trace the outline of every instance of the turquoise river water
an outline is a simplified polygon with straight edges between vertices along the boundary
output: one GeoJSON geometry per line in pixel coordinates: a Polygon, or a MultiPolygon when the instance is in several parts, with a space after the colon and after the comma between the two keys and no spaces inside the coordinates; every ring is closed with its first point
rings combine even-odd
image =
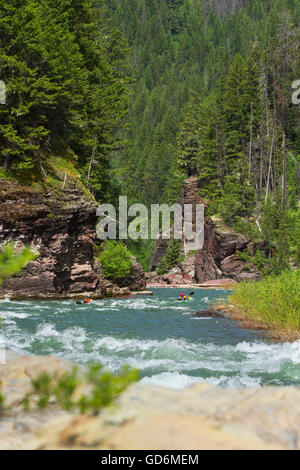
{"type": "Polygon", "coordinates": [[[157,386],[180,389],[198,382],[205,382],[227,388],[242,388],[248,386],[279,385],[300,385],[300,342],[290,343],[273,343],[267,340],[261,332],[242,329],[236,322],[221,318],[193,318],[193,314],[210,307],[212,303],[227,296],[229,292],[222,290],[197,290],[191,301],[182,303],[175,300],[181,291],[174,289],[153,289],[154,296],[140,297],[128,299],[110,299],[96,301],[86,306],[70,301],[50,302],[11,302],[7,300],[0,302],[0,316],[2,323],[0,330],[0,341],[8,348],[17,352],[38,355],[50,354],[69,359],[77,363],[100,362],[116,372],[125,363],[140,370],[142,382],[157,386]]]}

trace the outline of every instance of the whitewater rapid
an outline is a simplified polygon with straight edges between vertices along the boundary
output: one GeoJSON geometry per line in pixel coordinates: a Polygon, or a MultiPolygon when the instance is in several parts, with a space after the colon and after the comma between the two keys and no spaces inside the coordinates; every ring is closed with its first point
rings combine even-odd
{"type": "Polygon", "coordinates": [[[130,299],[110,299],[95,302],[88,306],[78,306],[72,301],[56,302],[0,302],[0,316],[2,320],[0,331],[0,340],[8,349],[24,354],[51,354],[82,364],[93,362],[100,362],[113,371],[118,371],[124,363],[140,370],[142,382],[156,386],[179,389],[201,382],[217,385],[226,388],[238,388],[269,385],[300,385],[300,342],[290,343],[271,343],[261,333],[244,330],[232,320],[209,318],[202,319],[192,318],[195,312],[209,307],[214,301],[227,295],[226,291],[198,291],[192,302],[182,304],[174,301],[178,292],[170,289],[154,289],[155,296],[130,299]]]}

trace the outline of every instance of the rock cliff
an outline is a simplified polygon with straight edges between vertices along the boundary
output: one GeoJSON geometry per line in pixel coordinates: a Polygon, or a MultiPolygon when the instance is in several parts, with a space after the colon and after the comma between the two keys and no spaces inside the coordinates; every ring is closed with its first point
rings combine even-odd
{"type": "Polygon", "coordinates": [[[129,293],[130,289],[141,290],[145,288],[145,279],[142,268],[135,261],[132,268],[131,276],[121,281],[120,285],[108,282],[104,278],[101,267],[95,266],[94,257],[94,244],[96,240],[96,204],[84,189],[69,178],[68,182],[63,189],[46,191],[41,188],[37,189],[22,186],[12,181],[0,181],[0,246],[11,240],[18,250],[27,245],[40,255],[36,261],[30,263],[26,269],[12,279],[3,283],[0,292],[0,296],[8,296],[15,299],[42,298],[71,298],[83,295],[94,295],[100,297],[107,295],[124,295],[129,293]]]}
{"type": "MultiPolygon", "coordinates": [[[[201,284],[207,281],[222,279],[231,279],[236,281],[251,280],[259,280],[260,274],[256,267],[250,261],[243,261],[239,254],[247,250],[254,253],[257,247],[253,246],[248,237],[237,233],[233,230],[223,226],[217,219],[213,220],[205,217],[205,238],[203,248],[196,253],[189,255],[183,263],[164,276],[160,278],[161,282],[168,284],[201,284]]],[[[199,195],[198,177],[193,176],[184,181],[180,193],[178,202],[182,207],[186,204],[199,204],[203,202],[199,195]]],[[[159,263],[160,259],[166,255],[169,242],[161,239],[157,243],[152,258],[152,263],[151,272],[155,271],[159,263]]]]}

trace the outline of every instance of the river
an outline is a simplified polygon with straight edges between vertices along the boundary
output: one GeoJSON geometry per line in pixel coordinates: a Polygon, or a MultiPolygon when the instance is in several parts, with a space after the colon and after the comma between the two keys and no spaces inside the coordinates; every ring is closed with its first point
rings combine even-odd
{"type": "Polygon", "coordinates": [[[71,301],[20,302],[0,301],[0,316],[2,323],[0,330],[0,342],[4,341],[8,349],[21,353],[41,355],[48,354],[59,356],[83,364],[98,362],[115,371],[119,370],[124,363],[139,369],[142,382],[157,386],[180,389],[198,382],[204,382],[226,388],[241,388],[249,386],[280,385],[300,385],[300,342],[292,343],[274,343],[269,341],[262,332],[242,329],[237,322],[223,318],[193,318],[194,313],[211,307],[216,300],[223,299],[228,295],[228,291],[220,290],[195,290],[195,296],[188,302],[179,302],[175,300],[181,291],[174,289],[153,289],[154,296],[139,297],[128,299],[109,299],[96,301],[89,305],[78,305],[71,301]]]}

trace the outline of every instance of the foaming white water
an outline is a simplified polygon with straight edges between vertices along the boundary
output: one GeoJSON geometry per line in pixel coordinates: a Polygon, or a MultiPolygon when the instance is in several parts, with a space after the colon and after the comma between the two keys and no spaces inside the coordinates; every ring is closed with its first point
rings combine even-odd
{"type": "Polygon", "coordinates": [[[201,378],[178,373],[174,373],[168,372],[169,373],[164,373],[144,378],[141,382],[149,385],[177,390],[181,390],[187,387],[189,387],[198,383],[206,383],[211,385],[218,386],[224,388],[234,388],[239,389],[249,387],[259,387],[262,380],[240,375],[242,376],[229,377],[225,376],[217,377],[213,377],[205,379],[201,378]]]}
{"type": "Polygon", "coordinates": [[[36,335],[39,337],[44,337],[48,338],[52,336],[60,336],[60,333],[56,331],[54,325],[47,323],[43,323],[38,326],[36,335]]]}
{"type": "Polygon", "coordinates": [[[5,325],[16,325],[16,321],[8,319],[3,319],[2,317],[2,323],[5,325]]]}
{"type": "Polygon", "coordinates": [[[277,343],[273,344],[261,343],[248,343],[244,342],[236,346],[236,350],[245,354],[247,359],[245,363],[249,364],[253,363],[262,368],[268,367],[268,370],[274,371],[279,370],[282,364],[287,361],[300,365],[300,341],[292,343],[277,343]]]}
{"type": "Polygon", "coordinates": [[[38,326],[36,334],[37,337],[44,337],[48,338],[52,336],[53,337],[57,337],[61,338],[62,342],[66,341],[69,342],[69,341],[84,342],[87,337],[86,332],[84,328],[78,327],[72,327],[65,330],[59,333],[55,328],[55,326],[49,323],[43,323],[38,326]]]}
{"type": "MultiPolygon", "coordinates": [[[[50,323],[43,323],[38,325],[35,333],[25,335],[14,327],[6,343],[9,348],[21,352],[29,352],[36,341],[48,346],[48,352],[79,362],[97,361],[114,370],[118,370],[124,362],[133,367],[139,369],[148,376],[143,379],[148,384],[178,389],[203,381],[213,385],[229,388],[240,388],[257,386],[261,385],[261,378],[253,375],[280,372],[283,366],[288,362],[292,364],[300,365],[300,342],[295,343],[273,344],[258,342],[249,343],[243,342],[236,345],[217,345],[213,343],[193,343],[184,339],[148,340],[125,338],[118,338],[111,336],[93,337],[82,327],[71,327],[60,332],[56,330],[54,325],[50,323]],[[194,377],[198,372],[206,377],[194,377]]],[[[285,374],[296,378],[300,373],[290,367],[285,374]]]]}
{"type": "Polygon", "coordinates": [[[212,302],[212,295],[206,291],[197,301],[182,303],[174,301],[173,292],[172,299],[158,296],[130,299],[110,299],[103,301],[94,301],[89,307],[77,305],[72,302],[35,303],[7,302],[0,307],[0,315],[3,319],[3,337],[8,348],[20,353],[35,354],[53,354],[79,363],[100,362],[115,372],[125,363],[140,370],[143,382],[168,388],[181,389],[199,382],[203,382],[227,388],[257,387],[267,384],[300,384],[300,342],[294,343],[276,344],[263,342],[258,335],[237,328],[227,320],[204,318],[193,318],[193,314],[212,302]]]}
{"type": "Polygon", "coordinates": [[[187,341],[180,339],[172,339],[172,338],[161,341],[155,340],[122,339],[113,337],[103,337],[95,341],[95,348],[105,348],[110,351],[120,352],[129,351],[133,353],[140,353],[154,351],[169,351],[171,354],[180,351],[186,351],[184,352],[192,351],[192,347],[187,341]]]}
{"type": "Polygon", "coordinates": [[[12,311],[8,310],[5,312],[1,313],[1,318],[3,319],[10,318],[14,318],[25,319],[29,317],[30,315],[26,313],[22,312],[12,311]]]}
{"type": "Polygon", "coordinates": [[[218,377],[212,377],[202,381],[211,385],[218,386],[224,388],[231,388],[238,389],[254,387],[259,387],[261,384],[261,378],[254,378],[250,377],[245,374],[240,374],[242,375],[237,375],[233,377],[224,376],[218,377]]]}
{"type": "Polygon", "coordinates": [[[202,381],[198,378],[178,373],[165,372],[151,377],[146,377],[141,380],[142,383],[147,384],[153,386],[172,389],[177,390],[181,390],[185,388],[193,385],[202,381]]]}
{"type": "MultiPolygon", "coordinates": [[[[171,310],[185,310],[189,309],[189,306],[194,305],[192,301],[184,303],[173,301],[170,305],[170,301],[164,300],[159,299],[154,296],[153,297],[149,296],[150,297],[139,297],[126,300],[126,309],[130,310],[143,311],[153,311],[157,310],[157,311],[166,309],[171,310]]],[[[100,311],[106,310],[104,311],[117,310],[122,311],[124,307],[124,300],[121,299],[107,300],[104,306],[102,301],[94,301],[92,307],[100,311]]],[[[205,304],[208,298],[202,299],[205,304]]]]}

